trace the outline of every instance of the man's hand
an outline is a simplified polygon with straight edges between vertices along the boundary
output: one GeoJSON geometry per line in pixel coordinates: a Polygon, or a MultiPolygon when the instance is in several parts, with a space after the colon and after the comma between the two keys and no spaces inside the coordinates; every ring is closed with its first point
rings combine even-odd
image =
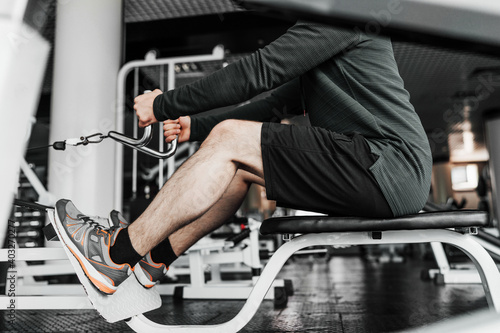
{"type": "Polygon", "coordinates": [[[172,142],[178,135],[178,143],[184,142],[189,140],[190,136],[190,132],[191,118],[188,116],[184,116],[174,120],[168,120],[164,121],[164,125],[163,125],[165,141],[168,143],[172,142]]]}
{"type": "Polygon", "coordinates": [[[134,100],[134,109],[136,113],[139,120],[139,127],[143,128],[154,123],[158,122],[154,115],[153,108],[153,104],[154,100],[158,95],[162,94],[162,90],[156,89],[154,91],[137,96],[134,100]]]}

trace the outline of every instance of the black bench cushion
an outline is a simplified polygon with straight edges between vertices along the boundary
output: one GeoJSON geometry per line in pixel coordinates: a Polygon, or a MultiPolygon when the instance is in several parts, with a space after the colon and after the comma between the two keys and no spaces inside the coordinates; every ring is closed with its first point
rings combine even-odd
{"type": "Polygon", "coordinates": [[[260,233],[264,235],[269,234],[287,233],[289,234],[302,233],[345,232],[350,231],[376,231],[399,230],[430,229],[456,228],[463,227],[484,227],[488,226],[489,220],[487,212],[472,210],[454,210],[456,211],[432,212],[427,212],[394,218],[374,218],[352,217],[310,216],[300,216],[271,218],[264,221],[260,228],[260,233]]]}

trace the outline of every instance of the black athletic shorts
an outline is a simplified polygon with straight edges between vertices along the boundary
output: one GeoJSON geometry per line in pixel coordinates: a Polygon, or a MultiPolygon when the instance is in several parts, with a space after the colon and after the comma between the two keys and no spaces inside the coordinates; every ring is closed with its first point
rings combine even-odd
{"type": "Polygon", "coordinates": [[[366,140],[360,135],[347,136],[316,127],[297,126],[274,123],[263,123],[261,135],[261,144],[266,192],[268,200],[275,200],[279,206],[325,213],[331,215],[344,216],[393,217],[393,214],[376,181],[369,169],[377,159],[377,155],[372,154],[366,140]]]}

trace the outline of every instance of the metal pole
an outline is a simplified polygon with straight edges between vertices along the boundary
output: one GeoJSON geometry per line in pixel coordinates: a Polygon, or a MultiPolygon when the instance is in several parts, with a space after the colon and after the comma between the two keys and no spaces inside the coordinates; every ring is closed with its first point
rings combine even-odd
{"type": "MultiPolygon", "coordinates": [[[[133,157],[132,166],[132,198],[135,198],[137,195],[137,167],[138,159],[136,150],[133,150],[132,155],[133,153],[132,159],[133,157]]],[[[134,68],[134,98],[139,95],[139,68],[134,68]]],[[[133,137],[137,139],[138,133],[138,120],[135,115],[133,118],[133,137]]],[[[117,166],[120,167],[122,166],[117,166]]]]}
{"type": "MultiPolygon", "coordinates": [[[[159,189],[161,189],[164,183],[164,161],[161,159],[159,159],[159,170],[158,183],[159,189]]],[[[163,128],[162,123],[159,123],[159,151],[163,152],[164,150],[164,143],[163,128]]],[[[161,91],[164,91],[164,65],[160,65],[160,77],[159,82],[161,91]]],[[[173,158],[175,157],[170,157],[173,158]]]]}
{"type": "MultiPolygon", "coordinates": [[[[175,62],[172,61],[168,66],[168,90],[172,90],[175,89],[175,62]]],[[[168,167],[168,171],[167,178],[168,179],[173,175],[175,167],[175,156],[170,157],[167,162],[168,167]]]]}

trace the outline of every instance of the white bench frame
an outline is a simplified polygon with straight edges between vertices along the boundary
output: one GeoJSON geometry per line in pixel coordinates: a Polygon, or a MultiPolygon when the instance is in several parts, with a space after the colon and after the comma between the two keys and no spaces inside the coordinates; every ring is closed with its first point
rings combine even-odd
{"type": "Polygon", "coordinates": [[[343,245],[371,245],[439,242],[453,245],[462,250],[473,261],[480,275],[490,310],[500,314],[500,274],[493,260],[483,247],[481,246],[469,235],[445,229],[425,229],[421,230],[406,230],[384,231],[381,239],[374,239],[371,232],[346,232],[307,234],[294,238],[279,248],[269,261],[240,312],[232,319],[226,323],[214,325],[162,325],[153,322],[143,315],[134,316],[126,323],[137,332],[151,333],[162,332],[196,332],[233,333],[242,329],[253,317],[277,275],[289,257],[299,250],[312,246],[343,245]]]}

